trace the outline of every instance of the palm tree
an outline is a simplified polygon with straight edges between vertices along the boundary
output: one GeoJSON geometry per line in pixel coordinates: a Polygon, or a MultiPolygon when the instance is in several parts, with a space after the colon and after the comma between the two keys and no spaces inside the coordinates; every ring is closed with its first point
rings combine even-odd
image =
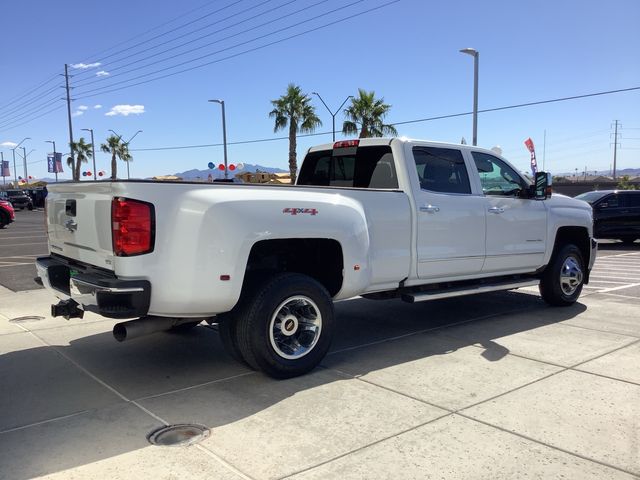
{"type": "Polygon", "coordinates": [[[315,108],[311,103],[311,98],[302,92],[300,87],[292,83],[288,85],[285,95],[271,102],[274,108],[269,114],[269,118],[275,118],[275,123],[274,132],[285,129],[288,124],[289,130],[289,166],[292,184],[296,182],[297,162],[296,158],[297,138],[297,132],[310,133],[323,124],[315,112],[315,108]]]}
{"type": "Polygon", "coordinates": [[[384,124],[383,121],[391,107],[389,104],[385,104],[383,98],[376,99],[374,91],[368,92],[363,89],[358,89],[359,96],[351,99],[351,105],[344,110],[344,113],[347,118],[344,122],[342,132],[346,135],[358,134],[358,125],[361,125],[359,138],[377,137],[381,137],[385,135],[393,136],[397,136],[397,130],[391,125],[384,124]]]}
{"type": "Polygon", "coordinates": [[[111,180],[117,180],[117,158],[118,158],[124,161],[131,161],[133,157],[129,154],[128,145],[125,143],[121,142],[121,138],[115,135],[111,135],[106,139],[106,143],[101,144],[100,148],[102,152],[111,154],[111,180]]]}
{"type": "MultiPolygon", "coordinates": [[[[71,142],[70,145],[71,151],[75,152],[75,171],[73,171],[73,176],[74,180],[79,180],[81,168],[81,163],[87,163],[89,159],[93,158],[92,149],[92,144],[86,142],[82,136],[77,142],[71,142]]],[[[71,158],[67,158],[67,164],[72,167],[72,162],[71,158]]]]}

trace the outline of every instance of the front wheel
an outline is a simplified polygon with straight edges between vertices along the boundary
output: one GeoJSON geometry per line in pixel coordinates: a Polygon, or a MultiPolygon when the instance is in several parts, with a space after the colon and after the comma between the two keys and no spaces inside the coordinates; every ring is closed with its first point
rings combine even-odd
{"type": "Polygon", "coordinates": [[[543,299],[549,304],[555,306],[569,306],[576,302],[583,288],[585,275],[585,267],[581,252],[577,246],[573,244],[568,244],[558,249],[554,254],[550,262],[542,276],[540,284],[540,292],[543,299]]]}
{"type": "Polygon", "coordinates": [[[250,366],[276,378],[289,378],[304,374],[316,367],[327,353],[332,339],[334,327],[334,313],[332,300],[326,289],[315,280],[305,275],[294,273],[283,273],[274,276],[257,286],[241,298],[242,306],[236,317],[238,346],[243,358],[250,366]]]}

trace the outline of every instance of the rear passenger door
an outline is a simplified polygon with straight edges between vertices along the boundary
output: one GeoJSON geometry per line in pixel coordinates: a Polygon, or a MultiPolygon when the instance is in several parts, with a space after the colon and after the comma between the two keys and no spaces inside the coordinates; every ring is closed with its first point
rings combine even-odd
{"type": "Polygon", "coordinates": [[[417,237],[418,277],[427,279],[480,274],[485,254],[485,209],[483,199],[472,193],[468,170],[461,150],[453,148],[444,148],[432,146],[414,146],[412,151],[421,189],[416,192],[417,222],[417,237]]]}

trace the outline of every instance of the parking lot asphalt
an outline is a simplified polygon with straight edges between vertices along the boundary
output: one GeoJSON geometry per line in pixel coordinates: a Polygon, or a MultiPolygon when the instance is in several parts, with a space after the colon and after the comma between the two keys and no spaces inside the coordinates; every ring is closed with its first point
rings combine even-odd
{"type": "Polygon", "coordinates": [[[277,382],[236,363],[224,353],[215,327],[202,325],[185,334],[161,333],[124,343],[115,343],[110,332],[115,322],[88,313],[83,320],[66,320],[49,317],[50,293],[26,285],[31,259],[46,252],[46,243],[37,241],[43,234],[42,213],[24,212],[0,236],[0,285],[0,315],[0,479],[55,478],[129,478],[374,479],[381,478],[512,479],[516,478],[611,479],[640,478],[640,244],[630,247],[604,242],[590,282],[577,304],[568,308],[547,308],[534,288],[410,305],[395,300],[373,301],[359,298],[336,303],[338,330],[330,353],[314,373],[295,379],[277,382]],[[149,446],[146,436],[159,426],[178,423],[199,423],[211,429],[210,437],[190,447],[149,446]]]}

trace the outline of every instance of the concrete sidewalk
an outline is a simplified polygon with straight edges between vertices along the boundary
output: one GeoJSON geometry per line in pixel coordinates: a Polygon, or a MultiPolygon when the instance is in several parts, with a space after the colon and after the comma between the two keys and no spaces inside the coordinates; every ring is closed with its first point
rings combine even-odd
{"type": "Polygon", "coordinates": [[[335,305],[339,327],[331,353],[314,373],[288,381],[275,381],[234,362],[223,352],[216,329],[202,325],[185,335],[164,333],[121,344],[110,336],[114,322],[88,314],[83,321],[49,318],[52,296],[43,290],[16,293],[0,288],[0,479],[54,478],[121,479],[225,478],[402,479],[510,479],[519,478],[608,479],[640,476],[640,300],[596,293],[584,296],[576,306],[562,309],[547,308],[536,294],[512,292],[410,305],[395,301],[350,300],[335,305]],[[190,447],[150,447],[145,436],[160,425],[189,422],[211,427],[211,435],[201,443],[190,447]]]}

